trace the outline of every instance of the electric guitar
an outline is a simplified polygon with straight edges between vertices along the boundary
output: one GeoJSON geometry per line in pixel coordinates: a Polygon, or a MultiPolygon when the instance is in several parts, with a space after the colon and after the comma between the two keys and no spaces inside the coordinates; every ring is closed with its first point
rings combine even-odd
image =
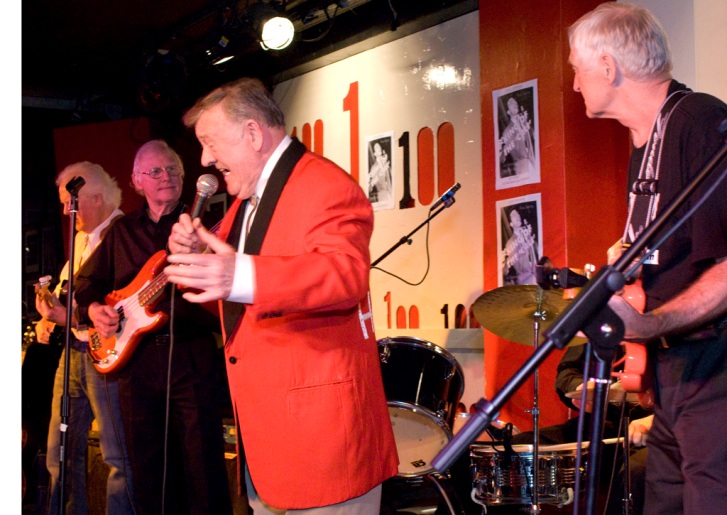
{"type": "MultiPolygon", "coordinates": [[[[60,300],[49,290],[52,279],[52,276],[47,275],[40,278],[38,282],[34,284],[34,292],[47,306],[51,308],[62,305],[60,300]]],[[[49,337],[48,345],[55,346],[63,345],[64,341],[64,335],[65,331],[63,326],[56,324],[49,337]]],[[[35,333],[33,330],[33,335],[35,338],[35,333]]]]}
{"type": "MultiPolygon", "coordinates": [[[[647,346],[641,342],[629,342],[625,341],[621,343],[625,353],[622,358],[613,363],[613,368],[623,364],[623,371],[617,372],[612,372],[612,376],[618,378],[625,391],[631,393],[636,393],[640,405],[645,408],[652,408],[654,403],[653,376],[653,370],[648,360],[647,346]]],[[[636,310],[643,314],[645,306],[645,296],[639,279],[632,284],[626,285],[621,295],[636,310]]]]}
{"type": "Polygon", "coordinates": [[[169,278],[162,271],[167,265],[167,252],[162,250],[151,256],[131,283],[124,288],[109,293],[105,298],[106,304],[113,307],[120,316],[119,326],[115,334],[107,338],[102,337],[95,328],[89,326],[89,354],[97,371],[101,373],[110,373],[120,370],[128,361],[137,345],[146,334],[151,333],[167,322],[169,316],[162,312],[153,312],[161,297],[169,278]]]}
{"type": "MultiPolygon", "coordinates": [[[[89,345],[88,352],[97,371],[103,374],[118,371],[128,362],[136,347],[144,336],[154,332],[168,321],[169,316],[162,312],[153,312],[161,298],[165,287],[169,281],[163,270],[168,265],[166,251],[162,250],[152,255],[128,286],[110,293],[105,298],[106,304],[113,307],[120,316],[119,326],[115,334],[107,338],[102,337],[94,327],[88,327],[89,345]]],[[[210,233],[217,234],[221,221],[210,229],[210,233]]],[[[179,288],[189,291],[196,291],[181,285],[179,288]]],[[[205,249],[202,253],[207,253],[210,249],[205,249]]]]}

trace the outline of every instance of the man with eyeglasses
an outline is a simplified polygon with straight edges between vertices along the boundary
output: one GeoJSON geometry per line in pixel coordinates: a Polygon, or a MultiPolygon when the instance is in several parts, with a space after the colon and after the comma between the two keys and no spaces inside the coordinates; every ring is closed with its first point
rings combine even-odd
{"type": "Polygon", "coordinates": [[[186,301],[164,281],[159,284],[159,270],[165,266],[165,249],[172,226],[188,208],[181,200],[184,171],[180,156],[162,140],[152,140],[143,145],[136,154],[131,179],[136,191],[145,198],[145,206],[130,213],[113,227],[79,276],[76,295],[81,322],[90,324],[101,342],[113,342],[124,321],[124,334],[134,327],[124,349],[118,349],[128,361],[110,373],[118,374],[121,411],[135,486],[136,514],[185,513],[231,514],[231,502],[225,463],[221,411],[222,363],[213,332],[217,327],[216,319],[203,307],[186,301]],[[145,305],[146,286],[151,281],[163,287],[160,299],[145,305]],[[115,291],[123,311],[106,304],[105,296],[115,291]],[[162,318],[153,321],[145,316],[162,313],[162,318]],[[143,267],[151,263],[159,263],[154,270],[143,267]]]}

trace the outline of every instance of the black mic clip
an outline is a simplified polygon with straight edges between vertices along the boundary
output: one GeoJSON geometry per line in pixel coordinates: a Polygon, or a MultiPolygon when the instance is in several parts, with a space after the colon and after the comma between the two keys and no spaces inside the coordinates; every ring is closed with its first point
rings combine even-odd
{"type": "Polygon", "coordinates": [[[73,196],[77,196],[79,191],[85,184],[85,179],[80,176],[75,176],[67,182],[66,186],[66,190],[73,196]]]}
{"type": "Polygon", "coordinates": [[[461,187],[460,183],[456,183],[444,193],[430,208],[430,212],[437,208],[444,203],[444,207],[447,208],[451,206],[455,201],[454,195],[461,187]]]}
{"type": "Polygon", "coordinates": [[[544,256],[538,261],[535,272],[537,285],[544,290],[557,289],[561,288],[565,289],[584,286],[590,280],[586,276],[579,274],[568,268],[555,268],[549,258],[544,256]]]}

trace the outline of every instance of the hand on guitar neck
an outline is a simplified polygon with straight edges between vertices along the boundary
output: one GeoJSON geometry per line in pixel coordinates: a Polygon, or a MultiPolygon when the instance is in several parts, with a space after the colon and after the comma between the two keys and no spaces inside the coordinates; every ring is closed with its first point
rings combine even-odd
{"type": "Polygon", "coordinates": [[[66,308],[54,293],[50,292],[49,288],[52,278],[51,276],[43,276],[34,286],[36,296],[35,301],[36,309],[42,318],[35,326],[35,331],[37,342],[44,344],[60,344],[63,340],[63,334],[66,321],[66,308]]]}

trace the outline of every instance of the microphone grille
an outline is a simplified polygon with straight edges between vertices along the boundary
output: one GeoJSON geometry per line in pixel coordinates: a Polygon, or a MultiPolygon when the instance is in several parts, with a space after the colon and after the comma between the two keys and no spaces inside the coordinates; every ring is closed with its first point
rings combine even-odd
{"type": "Polygon", "coordinates": [[[214,175],[210,174],[204,174],[199,177],[196,184],[197,192],[202,195],[209,196],[217,192],[218,186],[218,179],[214,175]]]}

